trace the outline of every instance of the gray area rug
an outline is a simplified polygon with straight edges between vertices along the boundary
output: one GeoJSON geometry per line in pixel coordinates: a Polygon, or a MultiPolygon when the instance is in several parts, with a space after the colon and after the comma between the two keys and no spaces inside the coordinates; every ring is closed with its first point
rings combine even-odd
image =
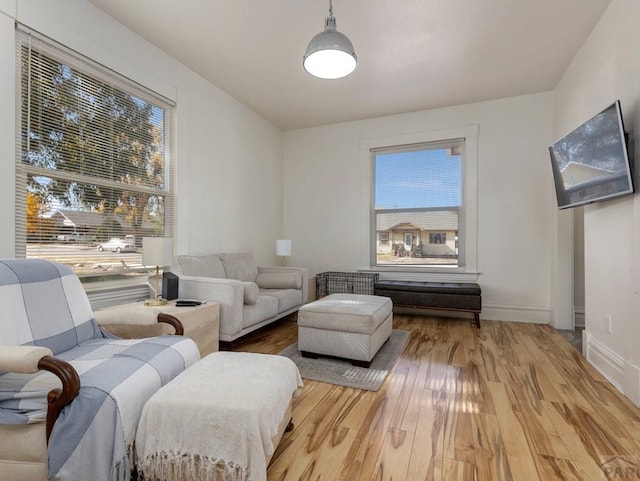
{"type": "Polygon", "coordinates": [[[410,332],[402,330],[393,330],[389,340],[383,345],[374,358],[369,368],[357,367],[345,360],[326,358],[315,359],[302,357],[299,352],[297,343],[292,344],[278,354],[292,359],[299,369],[302,377],[306,379],[371,391],[379,390],[403,349],[407,342],[410,332]]]}

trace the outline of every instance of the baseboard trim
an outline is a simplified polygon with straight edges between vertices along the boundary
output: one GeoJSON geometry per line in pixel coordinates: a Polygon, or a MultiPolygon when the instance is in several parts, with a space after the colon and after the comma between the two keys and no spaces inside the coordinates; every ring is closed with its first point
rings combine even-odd
{"type": "MultiPolygon", "coordinates": [[[[550,309],[523,306],[483,305],[480,315],[480,319],[492,320],[544,324],[550,324],[550,309]]],[[[461,311],[454,311],[440,310],[425,308],[398,306],[393,306],[394,313],[403,314],[432,315],[431,316],[458,318],[466,318],[473,319],[473,314],[461,311]]]]}
{"type": "Polygon", "coordinates": [[[505,321],[521,322],[543,324],[549,324],[551,320],[551,309],[547,306],[540,307],[536,306],[497,304],[483,304],[482,311],[480,315],[481,319],[487,319],[505,321]]]}
{"type": "Polygon", "coordinates": [[[589,331],[585,330],[583,333],[583,353],[592,366],[610,382],[616,389],[625,394],[624,383],[626,362],[624,358],[596,339],[589,331]]]}
{"type": "Polygon", "coordinates": [[[595,369],[601,374],[617,389],[639,408],[640,406],[640,368],[611,349],[596,339],[589,331],[585,330],[583,333],[583,351],[586,358],[595,369]]]}
{"type": "Polygon", "coordinates": [[[585,320],[585,312],[584,308],[575,308],[574,306],[574,327],[579,328],[585,328],[586,325],[585,320]]]}

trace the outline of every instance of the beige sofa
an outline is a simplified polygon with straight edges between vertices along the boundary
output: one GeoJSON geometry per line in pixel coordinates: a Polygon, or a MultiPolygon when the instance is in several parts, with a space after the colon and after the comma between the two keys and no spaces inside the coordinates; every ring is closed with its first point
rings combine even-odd
{"type": "Polygon", "coordinates": [[[306,269],[293,267],[259,267],[250,253],[229,253],[198,256],[178,255],[170,270],[179,277],[179,297],[205,300],[220,303],[220,341],[230,342],[287,315],[297,311],[307,301],[308,287],[308,274],[306,269]]]}

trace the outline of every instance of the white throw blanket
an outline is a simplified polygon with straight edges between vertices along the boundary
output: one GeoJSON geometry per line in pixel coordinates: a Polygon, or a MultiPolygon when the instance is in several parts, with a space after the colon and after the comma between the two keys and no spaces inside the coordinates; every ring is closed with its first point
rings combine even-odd
{"type": "Polygon", "coordinates": [[[147,481],[266,481],[266,460],[276,451],[272,438],[277,434],[293,395],[303,384],[297,367],[290,359],[279,356],[248,353],[218,352],[209,355],[192,366],[154,394],[144,408],[136,437],[136,446],[139,470],[147,481]]]}

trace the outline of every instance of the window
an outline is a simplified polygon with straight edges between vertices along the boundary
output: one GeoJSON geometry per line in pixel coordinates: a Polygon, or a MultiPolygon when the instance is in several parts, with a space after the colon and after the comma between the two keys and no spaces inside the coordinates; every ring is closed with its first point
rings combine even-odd
{"type": "Polygon", "coordinates": [[[46,258],[70,265],[83,280],[125,277],[142,271],[142,238],[146,236],[172,237],[173,233],[174,183],[172,156],[174,107],[171,102],[63,47],[44,40],[31,33],[17,30],[17,87],[20,97],[18,117],[16,177],[16,251],[18,256],[46,258]]]}
{"type": "Polygon", "coordinates": [[[381,236],[376,243],[375,266],[387,266],[458,267],[461,263],[458,245],[459,226],[462,222],[463,192],[463,162],[464,140],[431,142],[409,145],[372,149],[374,182],[374,204],[373,208],[374,232],[387,231],[390,241],[383,245],[381,236]]]}
{"type": "Polygon", "coordinates": [[[389,237],[389,233],[387,232],[380,232],[379,235],[379,239],[380,245],[388,245],[389,237]]]}
{"type": "Polygon", "coordinates": [[[429,243],[432,244],[446,244],[446,232],[440,232],[436,233],[429,233],[429,243]]]}

